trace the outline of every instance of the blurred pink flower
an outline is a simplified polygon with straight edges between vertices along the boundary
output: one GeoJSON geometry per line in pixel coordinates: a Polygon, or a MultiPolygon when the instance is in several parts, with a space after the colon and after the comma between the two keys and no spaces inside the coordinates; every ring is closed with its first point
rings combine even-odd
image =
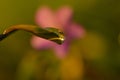
{"type": "Polygon", "coordinates": [[[62,7],[59,9],[57,10],[59,11],[54,12],[48,7],[45,6],[39,9],[38,10],[36,16],[36,21],[38,25],[44,28],[47,27],[52,27],[57,28],[63,30],[63,31],[65,34],[65,40],[63,44],[61,45],[59,45],[55,43],[41,38],[34,36],[33,37],[31,41],[33,48],[40,50],[47,49],[53,49],[57,57],[62,58],[66,56],[64,55],[66,55],[69,48],[70,44],[72,41],[72,40],[83,37],[85,32],[83,28],[79,25],[72,21],[72,18],[73,12],[71,8],[67,6],[62,7]]]}

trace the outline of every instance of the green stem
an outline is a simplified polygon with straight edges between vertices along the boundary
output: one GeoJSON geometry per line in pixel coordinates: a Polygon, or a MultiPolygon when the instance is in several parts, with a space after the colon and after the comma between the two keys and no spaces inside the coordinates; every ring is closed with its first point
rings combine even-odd
{"type": "Polygon", "coordinates": [[[49,27],[47,28],[41,28],[37,26],[31,25],[14,25],[16,26],[12,26],[7,29],[1,34],[0,35],[0,41],[4,39],[10,35],[11,34],[19,30],[23,30],[31,33],[37,36],[51,41],[55,42],[59,44],[62,44],[64,40],[64,37],[63,32],[62,32],[58,29],[49,27]]]}

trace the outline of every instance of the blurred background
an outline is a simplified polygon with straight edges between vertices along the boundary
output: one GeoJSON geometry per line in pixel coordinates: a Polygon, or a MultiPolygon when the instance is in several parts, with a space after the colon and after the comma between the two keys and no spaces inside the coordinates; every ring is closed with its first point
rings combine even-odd
{"type": "Polygon", "coordinates": [[[31,34],[26,32],[22,31],[17,32],[1,42],[0,43],[0,80],[120,80],[120,0],[50,0],[0,0],[0,32],[1,34],[3,30],[12,25],[19,24],[36,24],[35,19],[35,15],[36,11],[40,6],[47,5],[51,7],[52,8],[58,8],[63,5],[67,5],[71,6],[74,10],[74,14],[73,19],[76,22],[80,24],[85,28],[86,34],[84,38],[78,40],[72,41],[74,42],[70,45],[70,49],[69,54],[65,59],[61,60],[56,57],[52,50],[37,51],[31,47],[30,41],[32,36],[31,34]]]}

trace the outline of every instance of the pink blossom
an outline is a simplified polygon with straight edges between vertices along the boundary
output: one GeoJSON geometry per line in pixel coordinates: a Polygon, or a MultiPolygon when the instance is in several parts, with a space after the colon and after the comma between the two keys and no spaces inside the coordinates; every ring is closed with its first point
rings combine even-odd
{"type": "Polygon", "coordinates": [[[53,10],[52,10],[48,7],[45,6],[39,9],[38,10],[36,16],[36,23],[40,26],[44,28],[47,27],[52,27],[57,28],[63,30],[64,34],[65,32],[65,38],[66,36],[64,43],[61,45],[59,45],[55,43],[41,38],[34,36],[33,37],[31,41],[33,48],[40,50],[47,49],[53,49],[57,57],[61,58],[65,57],[69,49],[70,43],[75,39],[81,38],[83,37],[85,32],[83,28],[79,25],[72,21],[73,11],[70,7],[66,6],[62,7],[59,9],[58,10],[58,11],[53,12],[53,10]]]}

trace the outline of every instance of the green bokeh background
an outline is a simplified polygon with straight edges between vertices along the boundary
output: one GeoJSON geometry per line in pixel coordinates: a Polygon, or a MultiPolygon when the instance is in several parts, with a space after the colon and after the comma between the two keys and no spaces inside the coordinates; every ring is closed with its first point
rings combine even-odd
{"type": "MultiPolygon", "coordinates": [[[[120,76],[120,45],[118,37],[120,34],[120,1],[118,0],[0,0],[0,32],[1,34],[3,30],[12,25],[19,24],[36,24],[35,21],[35,13],[38,8],[39,7],[43,5],[47,5],[51,7],[56,9],[63,5],[68,5],[74,8],[74,15],[73,20],[82,25],[86,30],[86,37],[81,40],[74,42],[72,47],[73,51],[71,54],[75,52],[74,51],[76,47],[75,46],[79,47],[81,50],[81,55],[83,60],[84,68],[84,79],[81,80],[118,80],[120,79],[119,74],[120,76]],[[92,75],[87,71],[89,68],[90,72],[93,71],[92,75]]],[[[57,60],[51,60],[54,59],[50,57],[50,58],[44,56],[44,53],[51,53],[52,56],[55,57],[52,51],[44,51],[42,52],[36,51],[32,48],[30,43],[31,35],[32,34],[23,31],[19,31],[9,37],[0,43],[0,80],[16,80],[16,76],[19,75],[20,77],[22,76],[18,69],[21,62],[29,53],[31,54],[35,54],[37,53],[41,55],[43,56],[41,57],[49,60],[50,59],[52,64],[57,64],[57,60]]],[[[31,67],[28,71],[29,75],[26,75],[29,77],[33,77],[32,72],[33,74],[31,67]]],[[[29,65],[31,65],[38,64],[31,61],[29,65]]],[[[28,79],[28,78],[24,80],[37,80],[35,79],[28,79]]],[[[25,79],[20,78],[19,79],[19,80],[23,80],[25,79]]],[[[29,67],[31,66],[25,65],[29,67]]]]}

